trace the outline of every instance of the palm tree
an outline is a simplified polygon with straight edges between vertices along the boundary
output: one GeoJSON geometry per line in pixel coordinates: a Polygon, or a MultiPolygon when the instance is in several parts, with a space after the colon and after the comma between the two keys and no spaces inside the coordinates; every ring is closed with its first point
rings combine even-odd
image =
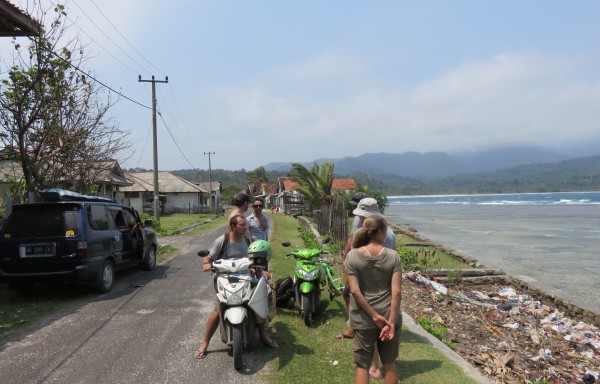
{"type": "Polygon", "coordinates": [[[334,163],[325,163],[320,166],[315,162],[310,171],[302,165],[298,163],[293,163],[292,168],[297,174],[292,176],[292,179],[301,185],[296,189],[302,193],[315,209],[319,208],[330,201],[332,193],[332,186],[334,174],[334,163]]]}

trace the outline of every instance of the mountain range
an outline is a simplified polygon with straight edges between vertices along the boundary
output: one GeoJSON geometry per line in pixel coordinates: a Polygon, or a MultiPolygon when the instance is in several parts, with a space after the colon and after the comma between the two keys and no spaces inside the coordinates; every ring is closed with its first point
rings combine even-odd
{"type": "MultiPolygon", "coordinates": [[[[554,163],[574,158],[573,156],[562,154],[542,148],[533,146],[515,146],[482,151],[465,152],[452,154],[441,152],[432,152],[422,153],[418,152],[390,153],[368,153],[353,157],[346,157],[338,159],[324,158],[301,164],[310,169],[314,163],[320,164],[331,162],[335,164],[334,170],[337,175],[351,175],[359,173],[374,175],[393,175],[417,179],[425,181],[465,174],[494,171],[515,166],[542,163],[554,163]]],[[[275,171],[284,172],[290,170],[290,163],[270,163],[264,166],[266,171],[275,171]]]]}
{"type": "MultiPolygon", "coordinates": [[[[322,158],[302,165],[309,168],[315,163],[335,162],[334,171],[337,177],[351,176],[361,185],[368,185],[370,189],[383,191],[389,194],[479,193],[539,192],[600,190],[600,156],[576,157],[533,146],[502,147],[494,150],[449,154],[444,152],[372,153],[338,159],[322,158]]],[[[290,163],[270,163],[263,167],[269,172],[286,172],[290,170],[290,163]]]]}

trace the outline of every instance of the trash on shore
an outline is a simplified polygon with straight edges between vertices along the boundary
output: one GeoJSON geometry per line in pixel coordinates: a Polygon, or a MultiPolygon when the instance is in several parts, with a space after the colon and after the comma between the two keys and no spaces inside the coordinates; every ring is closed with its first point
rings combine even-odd
{"type": "Polygon", "coordinates": [[[408,272],[403,275],[411,280],[416,282],[433,292],[433,291],[438,292],[444,295],[448,295],[448,289],[441,284],[435,281],[428,279],[420,274],[419,272],[408,272]]]}
{"type": "Polygon", "coordinates": [[[437,292],[434,282],[416,273],[406,273],[405,277],[413,283],[403,286],[403,309],[416,319],[422,316],[429,318],[436,317],[448,327],[448,334],[443,342],[452,343],[456,352],[484,372],[497,383],[531,382],[531,380],[546,380],[553,383],[600,383],[600,329],[596,326],[572,319],[556,309],[536,300],[529,292],[519,292],[516,288],[489,284],[452,286],[441,299],[433,296],[437,292]]]}

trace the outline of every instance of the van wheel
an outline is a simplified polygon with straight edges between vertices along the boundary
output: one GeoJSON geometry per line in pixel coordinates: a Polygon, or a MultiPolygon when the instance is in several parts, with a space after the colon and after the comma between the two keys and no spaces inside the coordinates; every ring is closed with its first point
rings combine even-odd
{"type": "Polygon", "coordinates": [[[115,276],[114,266],[112,261],[107,259],[103,262],[102,267],[98,272],[95,283],[95,289],[100,293],[105,293],[111,290],[113,286],[114,282],[114,274],[115,276]]]}
{"type": "Polygon", "coordinates": [[[143,269],[149,271],[154,269],[156,265],[156,249],[154,246],[150,246],[148,253],[143,261],[142,260],[141,267],[143,269]]]}

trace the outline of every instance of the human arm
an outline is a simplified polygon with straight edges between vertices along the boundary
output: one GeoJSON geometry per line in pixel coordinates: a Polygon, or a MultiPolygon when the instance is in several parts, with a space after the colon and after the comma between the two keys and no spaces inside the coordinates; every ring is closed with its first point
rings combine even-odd
{"type": "Polygon", "coordinates": [[[348,253],[352,248],[352,234],[348,239],[343,251],[342,258],[342,265],[345,266],[346,258],[348,253]]]}
{"type": "Polygon", "coordinates": [[[224,245],[224,236],[219,236],[212,244],[209,250],[209,254],[203,258],[202,270],[206,272],[212,270],[212,262],[217,259],[218,259],[221,252],[221,250],[224,245]]]}
{"type": "Polygon", "coordinates": [[[390,325],[387,319],[383,316],[378,313],[367,301],[360,290],[358,278],[354,275],[349,275],[348,280],[350,291],[355,301],[359,308],[369,315],[372,320],[377,326],[378,328],[382,329],[387,326],[393,327],[393,324],[390,325]]]}
{"type": "Polygon", "coordinates": [[[388,319],[389,326],[384,327],[381,331],[380,336],[380,340],[390,340],[394,338],[396,321],[399,311],[400,313],[402,290],[402,270],[397,270],[392,274],[391,289],[391,296],[390,315],[388,319]]]}

